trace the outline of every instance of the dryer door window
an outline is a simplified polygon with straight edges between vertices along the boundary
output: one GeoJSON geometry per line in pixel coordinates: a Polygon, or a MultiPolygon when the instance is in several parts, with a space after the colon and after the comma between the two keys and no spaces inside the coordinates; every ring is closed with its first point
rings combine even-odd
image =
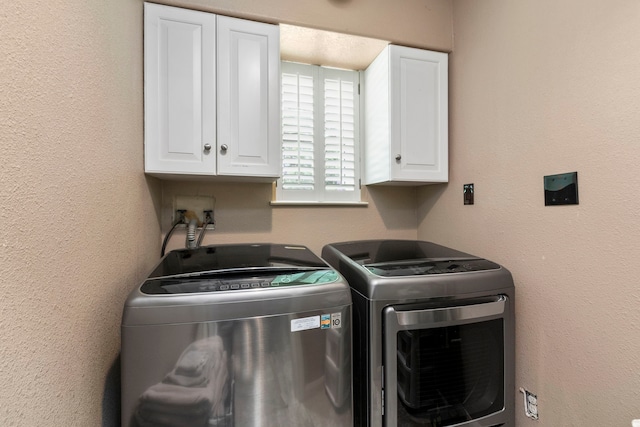
{"type": "Polygon", "coordinates": [[[505,402],[504,359],[504,296],[494,302],[445,308],[403,311],[401,307],[388,307],[385,311],[385,417],[387,426],[417,427],[462,425],[503,411],[505,402]]]}

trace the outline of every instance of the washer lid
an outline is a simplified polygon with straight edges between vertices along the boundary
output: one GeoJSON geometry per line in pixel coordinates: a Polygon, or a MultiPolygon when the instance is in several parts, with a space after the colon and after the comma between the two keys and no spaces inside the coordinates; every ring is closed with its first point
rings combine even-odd
{"type": "Polygon", "coordinates": [[[300,269],[304,270],[321,268],[328,269],[328,265],[307,248],[299,245],[265,244],[235,244],[233,245],[220,245],[206,246],[195,249],[189,249],[175,250],[168,253],[149,276],[148,278],[201,276],[203,273],[244,271],[255,269],[284,269],[291,270],[300,269]]]}

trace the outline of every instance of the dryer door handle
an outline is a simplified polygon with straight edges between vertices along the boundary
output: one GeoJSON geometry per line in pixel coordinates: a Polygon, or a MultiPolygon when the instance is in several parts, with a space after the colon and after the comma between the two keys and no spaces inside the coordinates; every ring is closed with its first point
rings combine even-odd
{"type": "Polygon", "coordinates": [[[385,319],[389,320],[394,318],[400,330],[401,329],[409,329],[442,327],[459,323],[467,323],[468,320],[479,321],[503,316],[505,309],[507,297],[501,294],[492,302],[436,308],[412,310],[403,310],[401,306],[392,306],[385,309],[385,319]]]}

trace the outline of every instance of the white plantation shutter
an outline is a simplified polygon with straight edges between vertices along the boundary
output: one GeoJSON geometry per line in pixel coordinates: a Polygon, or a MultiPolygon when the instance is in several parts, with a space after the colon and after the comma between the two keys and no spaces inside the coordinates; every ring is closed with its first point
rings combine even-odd
{"type": "Polygon", "coordinates": [[[359,74],[355,71],[332,69],[302,64],[282,62],[282,177],[277,184],[276,197],[278,201],[347,202],[360,202],[359,171],[359,97],[358,92],[359,74]]]}
{"type": "Polygon", "coordinates": [[[314,190],[315,177],[314,172],[314,79],[312,75],[302,75],[298,73],[286,73],[282,72],[282,159],[283,163],[282,174],[282,187],[287,190],[314,190]]]}
{"type": "Polygon", "coordinates": [[[345,74],[340,70],[325,69],[324,78],[324,106],[325,174],[325,190],[330,191],[346,191],[355,192],[357,188],[356,176],[355,147],[355,139],[356,109],[355,104],[357,93],[357,82],[353,78],[353,73],[345,74]]]}

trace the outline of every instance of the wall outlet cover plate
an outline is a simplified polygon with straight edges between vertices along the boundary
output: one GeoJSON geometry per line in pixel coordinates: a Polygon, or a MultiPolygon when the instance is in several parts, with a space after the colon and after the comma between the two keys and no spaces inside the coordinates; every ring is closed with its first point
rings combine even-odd
{"type": "Polygon", "coordinates": [[[566,173],[544,176],[544,186],[545,204],[546,206],[555,205],[562,205],[579,204],[578,195],[578,181],[577,172],[566,173]]]}
{"type": "Polygon", "coordinates": [[[524,395],[524,401],[525,415],[530,418],[537,420],[539,419],[537,401],[537,396],[522,387],[518,390],[524,395]]]}

